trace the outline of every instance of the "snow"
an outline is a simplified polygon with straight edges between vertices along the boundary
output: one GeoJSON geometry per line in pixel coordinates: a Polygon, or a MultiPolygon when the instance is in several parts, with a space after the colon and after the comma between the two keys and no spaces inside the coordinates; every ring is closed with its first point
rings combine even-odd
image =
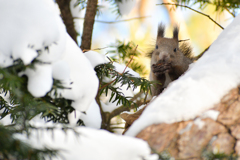
{"type": "Polygon", "coordinates": [[[190,123],[188,123],[186,127],[179,131],[179,133],[180,135],[184,133],[185,132],[189,131],[191,128],[193,124],[191,121],[190,123]]]}
{"type": "Polygon", "coordinates": [[[86,126],[92,128],[100,129],[101,127],[101,123],[102,121],[100,109],[98,105],[95,100],[94,100],[87,111],[86,110],[86,114],[82,114],[81,116],[81,120],[83,120],[85,125],[86,126]]]}
{"type": "Polygon", "coordinates": [[[82,11],[80,6],[79,5],[75,6],[75,4],[79,2],[78,0],[71,0],[69,6],[70,4],[70,7],[71,13],[74,19],[74,23],[75,31],[76,29],[77,33],[81,33],[80,32],[82,29],[82,25],[83,21],[81,19],[77,19],[77,17],[84,17],[85,12],[82,11]]]}
{"type": "Polygon", "coordinates": [[[27,87],[29,92],[35,97],[40,97],[45,95],[45,94],[51,90],[53,82],[52,75],[52,66],[47,64],[46,65],[36,64],[34,70],[32,69],[27,68],[24,74],[28,76],[28,85],[27,87]]]}
{"type": "Polygon", "coordinates": [[[203,119],[206,118],[210,118],[214,120],[215,122],[217,120],[218,116],[220,113],[219,111],[213,110],[209,110],[205,112],[201,115],[202,120],[203,119]]]}
{"type": "MultiPolygon", "coordinates": [[[[1,37],[0,40],[0,55],[1,59],[0,64],[1,67],[7,67],[13,64],[13,61],[20,58],[23,62],[26,65],[30,64],[35,57],[39,56],[38,60],[51,63],[59,59],[61,56],[64,49],[66,31],[61,19],[56,11],[53,1],[41,0],[30,1],[26,0],[21,1],[8,1],[0,0],[0,20],[3,25],[0,26],[0,33],[1,37]],[[45,46],[49,46],[49,50],[45,50],[45,46]],[[37,50],[42,51],[38,54],[37,50]]],[[[34,70],[30,69],[26,69],[25,73],[21,73],[20,75],[25,74],[29,77],[28,85],[28,89],[31,94],[36,97],[40,97],[45,95],[51,89],[52,83],[52,69],[51,65],[47,64],[36,64],[34,70]]]]}
{"type": "MultiPolygon", "coordinates": [[[[114,102],[109,102],[109,100],[111,96],[111,91],[109,91],[107,96],[103,98],[102,99],[101,101],[102,109],[104,112],[108,112],[110,113],[114,110],[118,108],[123,104],[121,103],[117,105],[117,101],[113,103],[114,102]]],[[[113,86],[118,87],[122,90],[120,90],[124,95],[126,97],[132,97],[136,94],[135,89],[133,92],[132,88],[129,88],[127,89],[128,86],[126,85],[121,86],[120,82],[119,84],[118,82],[117,84],[113,86]]],[[[139,91],[138,87],[136,90],[139,91]]]]}
{"type": "Polygon", "coordinates": [[[1,10],[0,18],[1,24],[5,24],[0,26],[0,33],[1,37],[0,42],[0,48],[1,58],[5,57],[1,60],[0,67],[6,67],[12,65],[13,61],[19,58],[21,58],[26,65],[30,63],[38,55],[36,50],[41,49],[52,44],[53,42],[57,42],[61,36],[61,32],[64,27],[59,16],[55,11],[54,3],[52,1],[44,0],[40,0],[28,1],[30,0],[17,1],[9,0],[11,1],[0,0],[0,12],[1,10]]]}
{"type": "Polygon", "coordinates": [[[62,80],[71,78],[70,77],[70,72],[69,74],[70,69],[68,63],[62,60],[60,60],[56,62],[52,65],[52,72],[53,70],[52,77],[55,79],[62,80]]]}
{"type": "Polygon", "coordinates": [[[93,51],[90,50],[90,51],[84,53],[84,54],[88,59],[92,65],[93,69],[94,68],[98,65],[110,62],[106,60],[105,56],[97,52],[93,51]]]}
{"type": "Polygon", "coordinates": [[[41,97],[51,90],[53,82],[53,78],[61,81],[65,87],[70,89],[59,90],[59,93],[65,98],[73,100],[72,106],[79,111],[86,111],[97,94],[98,86],[98,79],[93,68],[87,58],[83,54],[81,50],[70,37],[67,33],[64,25],[59,15],[59,10],[56,9],[56,5],[53,1],[45,0],[37,0],[31,1],[27,0],[19,1],[8,1],[0,0],[0,20],[3,25],[0,26],[0,36],[1,34],[0,43],[0,67],[7,67],[13,64],[13,61],[20,58],[24,63],[26,65],[30,64],[34,58],[45,63],[38,63],[34,65],[34,69],[28,68],[23,72],[18,75],[21,76],[24,74],[28,76],[28,91],[35,97],[41,97]]]}
{"type": "MultiPolygon", "coordinates": [[[[93,68],[97,66],[98,65],[102,64],[107,63],[109,62],[104,55],[101,54],[97,52],[93,51],[90,50],[90,51],[84,53],[84,54],[88,59],[91,63],[93,67],[93,68]]],[[[113,62],[113,66],[114,66],[116,71],[120,73],[123,73],[123,71],[127,72],[131,74],[136,77],[140,77],[140,75],[136,72],[132,70],[132,69],[128,67],[126,69],[126,65],[120,64],[116,62],[113,62]]]]}
{"type": "MultiPolygon", "coordinates": [[[[79,111],[86,111],[90,105],[93,100],[94,100],[97,93],[98,87],[98,79],[94,70],[91,64],[74,41],[73,41],[69,35],[67,35],[66,45],[66,49],[64,53],[65,53],[62,59],[63,61],[67,63],[70,69],[70,79],[66,79],[62,81],[62,82],[66,88],[70,88],[72,89],[67,89],[59,90],[59,93],[65,98],[75,100],[72,104],[73,107],[79,111]]],[[[61,70],[59,70],[59,73],[61,73],[61,70]]]]}
{"type": "Polygon", "coordinates": [[[205,123],[205,122],[200,119],[202,118],[198,118],[194,120],[194,124],[197,125],[199,130],[203,129],[201,128],[204,127],[205,123]]]}
{"type": "Polygon", "coordinates": [[[101,127],[101,123],[102,121],[100,109],[98,105],[94,99],[91,104],[86,113],[82,113],[78,111],[73,112],[69,115],[69,119],[70,123],[72,126],[76,126],[77,121],[80,119],[84,122],[85,126],[91,128],[100,129],[101,127]]]}
{"type": "MultiPolygon", "coordinates": [[[[109,63],[109,62],[104,55],[94,51],[89,51],[84,53],[84,54],[88,59],[92,65],[93,68],[100,64],[109,63]]],[[[104,112],[108,112],[110,113],[114,110],[122,105],[122,104],[117,105],[117,102],[111,103],[113,102],[108,102],[110,98],[111,92],[109,92],[109,93],[105,98],[105,100],[102,99],[101,102],[102,108],[104,112]]],[[[120,73],[127,72],[133,76],[136,77],[140,77],[140,75],[136,72],[134,71],[130,68],[125,65],[117,63],[118,62],[113,62],[113,66],[114,66],[116,71],[120,73]]],[[[133,91],[131,88],[127,89],[128,86],[126,85],[121,86],[120,82],[115,85],[115,87],[120,87],[122,92],[124,93],[124,96],[131,97],[133,97],[136,92],[137,91],[133,91]]],[[[107,78],[103,81],[108,82],[110,82],[114,79],[108,78],[107,78]]],[[[138,89],[135,90],[139,91],[138,89]]]]}
{"type": "MultiPolygon", "coordinates": [[[[54,131],[46,130],[32,130],[31,134],[28,139],[25,134],[16,134],[15,137],[28,143],[32,145],[37,148],[41,148],[45,146],[51,148],[60,149],[59,154],[66,159],[71,160],[95,160],[99,159],[110,160],[129,160],[127,159],[136,160],[141,160],[145,158],[147,160],[158,160],[158,155],[151,155],[151,151],[148,145],[145,141],[135,138],[120,135],[116,135],[104,130],[99,130],[83,127],[76,127],[72,130],[70,129],[65,132],[61,129],[63,127],[60,125],[55,125],[51,123],[46,123],[38,117],[36,117],[31,121],[31,125],[38,127],[55,127],[54,131]]],[[[57,158],[53,158],[53,160],[61,159],[61,157],[57,158]]]]}
{"type": "Polygon", "coordinates": [[[234,20],[220,35],[205,54],[186,73],[177,80],[170,84],[168,88],[148,106],[138,120],[133,123],[133,124],[126,133],[126,135],[134,136],[147,126],[160,123],[172,123],[192,119],[200,115],[205,111],[211,108],[215,104],[219,102],[221,98],[233,88],[237,87],[240,82],[240,54],[239,56],[240,46],[238,43],[240,40],[240,14],[234,20]]]}

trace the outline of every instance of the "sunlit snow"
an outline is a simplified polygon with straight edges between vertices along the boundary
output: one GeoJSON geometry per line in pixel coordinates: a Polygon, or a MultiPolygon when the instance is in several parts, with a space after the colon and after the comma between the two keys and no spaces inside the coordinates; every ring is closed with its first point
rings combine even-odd
{"type": "Polygon", "coordinates": [[[80,111],[86,111],[95,97],[98,87],[98,80],[93,69],[93,68],[87,58],[85,57],[80,49],[71,38],[67,35],[66,30],[53,1],[43,0],[37,0],[31,1],[25,0],[21,1],[8,1],[0,0],[0,20],[3,25],[0,26],[0,58],[1,56],[0,65],[2,67],[6,67],[12,65],[14,60],[21,59],[26,65],[32,62],[34,58],[45,63],[35,64],[34,69],[29,68],[18,76],[20,76],[24,74],[28,76],[28,91],[35,97],[41,97],[51,90],[53,82],[53,78],[62,81],[63,85],[68,89],[63,90],[60,92],[63,97],[69,99],[74,100],[72,106],[80,111]]]}
{"type": "Polygon", "coordinates": [[[39,0],[29,1],[25,0],[21,1],[11,0],[7,1],[3,0],[0,0],[0,20],[2,25],[0,27],[0,36],[1,34],[0,43],[0,48],[1,58],[0,65],[2,67],[6,67],[12,64],[13,61],[19,58],[21,58],[24,63],[27,64],[31,63],[32,60],[37,57],[38,53],[35,51],[44,49],[44,47],[52,45],[55,41],[56,44],[59,40],[63,33],[64,26],[60,17],[55,11],[55,7],[53,2],[46,0],[39,0]]]}
{"type": "MultiPolygon", "coordinates": [[[[69,89],[64,89],[59,91],[64,98],[75,100],[72,104],[72,106],[76,109],[80,111],[86,111],[95,97],[97,93],[98,87],[98,79],[94,70],[91,64],[74,41],[73,41],[69,35],[67,35],[66,39],[66,48],[65,53],[62,59],[65,62],[69,65],[70,71],[70,79],[66,79],[62,81],[62,82],[66,88],[71,88],[69,89]]],[[[59,73],[61,73],[61,70],[59,70],[59,73]]]]}
{"type": "Polygon", "coordinates": [[[77,121],[80,119],[83,121],[86,127],[94,128],[99,129],[101,128],[101,124],[102,120],[100,109],[98,105],[94,99],[91,104],[87,111],[84,113],[77,111],[73,112],[68,116],[69,118],[70,123],[72,126],[76,126],[77,121]]]}
{"type": "MultiPolygon", "coordinates": [[[[157,160],[159,156],[155,155],[151,155],[151,151],[146,142],[142,140],[130,137],[118,135],[113,134],[103,130],[97,130],[84,127],[76,127],[75,131],[67,130],[65,134],[60,128],[53,131],[53,135],[51,131],[38,131],[40,132],[33,131],[29,139],[25,139],[22,135],[16,135],[16,137],[25,140],[25,141],[35,145],[36,147],[45,146],[61,150],[59,154],[64,158],[68,160],[111,160],[143,160],[141,159],[150,160],[157,160]]],[[[57,158],[53,158],[53,160],[62,159],[61,157],[57,158]]]]}

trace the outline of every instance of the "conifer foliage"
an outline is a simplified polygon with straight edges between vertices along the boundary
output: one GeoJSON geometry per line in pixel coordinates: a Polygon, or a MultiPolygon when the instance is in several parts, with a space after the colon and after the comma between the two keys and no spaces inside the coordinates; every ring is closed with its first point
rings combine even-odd
{"type": "MultiPolygon", "coordinates": [[[[20,76],[22,72],[28,68],[34,69],[34,65],[37,63],[43,63],[36,60],[36,59],[29,65],[25,66],[20,58],[14,62],[14,65],[4,68],[0,68],[0,87],[1,91],[0,100],[0,119],[4,119],[6,116],[10,116],[13,124],[6,126],[0,126],[0,159],[11,159],[11,157],[14,159],[43,159],[44,155],[47,155],[51,157],[57,155],[57,150],[51,149],[33,149],[30,145],[20,141],[19,139],[14,138],[14,134],[20,134],[24,133],[30,135],[32,129],[39,130],[30,124],[30,120],[39,115],[47,121],[50,121],[55,123],[68,124],[69,122],[68,118],[68,114],[74,111],[73,107],[71,107],[71,100],[63,99],[57,92],[58,88],[63,88],[60,81],[55,80],[51,91],[47,93],[44,97],[38,98],[34,97],[28,92],[27,85],[28,77],[24,75],[20,76]],[[7,99],[3,98],[7,96],[7,99]]],[[[40,128],[43,129],[55,129],[53,128],[40,128]]]]}
{"type": "Polygon", "coordinates": [[[134,63],[136,57],[140,56],[140,52],[137,50],[137,46],[132,42],[125,43],[118,40],[115,49],[109,51],[108,55],[112,55],[107,58],[111,61],[108,63],[99,65],[95,67],[95,70],[99,79],[100,84],[99,85],[99,89],[98,94],[96,98],[99,106],[102,108],[100,102],[101,98],[107,97],[109,93],[110,95],[109,102],[112,103],[116,102],[116,106],[118,104],[121,112],[105,113],[101,108],[102,122],[102,128],[107,130],[112,131],[110,121],[112,117],[119,115],[123,111],[128,111],[133,108],[136,108],[142,105],[148,103],[144,99],[147,95],[151,93],[150,87],[157,82],[151,82],[144,78],[134,76],[126,70],[128,67],[137,72],[143,74],[145,71],[145,66],[136,62],[134,63]],[[127,90],[130,89],[134,90],[138,88],[139,89],[138,98],[141,100],[135,101],[136,98],[130,97],[124,95],[124,91],[121,87],[125,85],[127,90]],[[121,73],[117,71],[113,64],[115,62],[126,65],[125,69],[121,73]],[[111,80],[106,82],[106,79],[110,79],[111,80]],[[145,97],[141,97],[141,95],[145,95],[145,97]],[[110,114],[110,116],[106,115],[110,114]]]}

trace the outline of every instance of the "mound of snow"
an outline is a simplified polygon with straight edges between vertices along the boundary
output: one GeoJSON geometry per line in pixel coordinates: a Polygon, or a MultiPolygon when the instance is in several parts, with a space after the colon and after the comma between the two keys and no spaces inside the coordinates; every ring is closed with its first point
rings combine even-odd
{"type": "MultiPolygon", "coordinates": [[[[151,155],[151,151],[148,145],[145,141],[135,138],[120,135],[116,135],[104,130],[100,130],[92,129],[84,127],[76,127],[72,130],[69,129],[65,132],[61,129],[62,125],[55,125],[52,123],[46,123],[38,117],[35,117],[31,122],[32,125],[38,127],[55,127],[54,131],[42,130],[32,130],[30,135],[27,139],[27,136],[23,134],[16,134],[15,137],[28,143],[37,148],[41,148],[45,146],[56,149],[60,150],[59,154],[68,160],[117,160],[140,160],[144,159],[149,160],[157,160],[159,156],[155,155],[151,155]]],[[[52,159],[58,159],[57,157],[52,159]]]]}

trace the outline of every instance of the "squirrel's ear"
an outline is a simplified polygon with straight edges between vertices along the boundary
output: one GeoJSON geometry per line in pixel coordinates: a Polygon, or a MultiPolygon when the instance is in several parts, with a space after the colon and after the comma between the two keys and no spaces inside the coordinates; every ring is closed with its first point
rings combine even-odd
{"type": "Polygon", "coordinates": [[[161,22],[158,27],[158,32],[157,37],[163,38],[164,37],[165,27],[161,22]]]}
{"type": "Polygon", "coordinates": [[[178,42],[178,37],[179,27],[177,26],[174,27],[173,35],[173,39],[176,39],[178,42]]]}

